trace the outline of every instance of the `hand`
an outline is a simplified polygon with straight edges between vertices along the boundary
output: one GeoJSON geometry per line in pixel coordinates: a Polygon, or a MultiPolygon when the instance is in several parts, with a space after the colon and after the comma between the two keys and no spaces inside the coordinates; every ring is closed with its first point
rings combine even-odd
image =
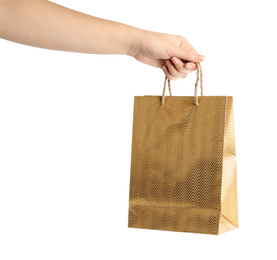
{"type": "Polygon", "coordinates": [[[148,65],[156,67],[161,68],[168,79],[172,80],[176,80],[179,78],[183,78],[187,77],[188,73],[196,70],[196,66],[195,62],[201,62],[204,60],[204,56],[199,54],[190,44],[184,37],[178,35],[174,35],[155,32],[144,30],[140,30],[137,34],[133,43],[128,50],[127,55],[132,56],[137,60],[148,65]]]}

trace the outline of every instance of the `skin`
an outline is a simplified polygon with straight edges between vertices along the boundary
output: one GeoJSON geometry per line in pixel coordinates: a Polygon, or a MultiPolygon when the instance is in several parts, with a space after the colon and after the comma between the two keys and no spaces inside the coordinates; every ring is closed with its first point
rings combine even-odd
{"type": "Polygon", "coordinates": [[[118,22],[103,19],[79,12],[45,0],[0,0],[0,37],[7,40],[31,46],[48,49],[73,52],[96,54],[117,54],[128,55],[145,64],[163,69],[165,75],[171,80],[175,80],[187,77],[188,73],[196,70],[196,62],[203,62],[204,56],[199,54],[192,46],[187,39],[182,36],[149,31],[118,22]]]}

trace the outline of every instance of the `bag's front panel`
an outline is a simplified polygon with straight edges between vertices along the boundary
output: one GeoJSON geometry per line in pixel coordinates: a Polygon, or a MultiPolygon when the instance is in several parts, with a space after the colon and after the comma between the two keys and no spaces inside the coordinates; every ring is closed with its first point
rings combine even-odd
{"type": "Polygon", "coordinates": [[[213,234],[218,234],[219,215],[219,210],[215,209],[207,209],[188,207],[155,207],[143,206],[134,206],[130,207],[129,214],[129,227],[172,231],[177,231],[198,233],[213,234]]]}
{"type": "Polygon", "coordinates": [[[199,106],[194,106],[193,97],[182,97],[176,96],[166,97],[165,106],[161,106],[160,96],[145,96],[143,97],[135,97],[133,125],[132,156],[130,186],[129,219],[129,227],[146,228],[180,231],[208,233],[216,234],[218,230],[219,219],[221,204],[221,186],[224,132],[226,97],[199,97],[199,106]]]}

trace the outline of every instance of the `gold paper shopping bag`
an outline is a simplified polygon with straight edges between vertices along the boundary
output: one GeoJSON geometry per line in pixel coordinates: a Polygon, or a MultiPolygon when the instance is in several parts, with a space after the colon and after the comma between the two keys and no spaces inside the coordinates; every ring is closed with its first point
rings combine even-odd
{"type": "Polygon", "coordinates": [[[194,97],[176,96],[171,96],[170,81],[166,77],[162,96],[135,96],[134,101],[133,129],[132,144],[128,227],[139,228],[212,234],[218,234],[238,228],[237,186],[233,100],[232,96],[203,96],[202,75],[201,65],[197,63],[197,78],[194,97]],[[200,78],[201,96],[197,97],[197,89],[200,78]],[[166,82],[170,90],[170,96],[165,96],[166,82]]]}

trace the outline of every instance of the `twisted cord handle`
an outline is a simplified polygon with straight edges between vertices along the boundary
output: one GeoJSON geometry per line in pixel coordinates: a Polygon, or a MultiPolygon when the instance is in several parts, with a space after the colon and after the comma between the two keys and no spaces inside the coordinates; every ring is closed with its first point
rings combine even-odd
{"type": "MultiPolygon", "coordinates": [[[[197,107],[199,105],[198,100],[198,96],[197,96],[199,81],[200,81],[201,92],[201,96],[203,96],[203,76],[202,69],[200,63],[196,63],[197,67],[197,77],[195,85],[195,95],[194,93],[195,98],[195,102],[194,102],[197,107]]],[[[161,105],[164,106],[165,98],[166,83],[168,82],[168,85],[170,96],[172,96],[170,80],[166,77],[165,78],[163,92],[162,96],[161,105]]]]}

